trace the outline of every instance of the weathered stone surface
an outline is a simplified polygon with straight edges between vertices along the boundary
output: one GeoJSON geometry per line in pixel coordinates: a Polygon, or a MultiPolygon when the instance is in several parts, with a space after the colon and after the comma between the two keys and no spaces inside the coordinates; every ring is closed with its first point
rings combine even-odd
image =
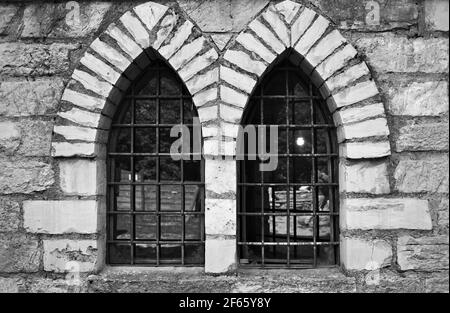
{"type": "Polygon", "coordinates": [[[383,103],[376,103],[374,104],[367,105],[360,107],[346,108],[338,111],[333,114],[334,121],[337,125],[348,124],[361,121],[367,119],[371,117],[375,117],[384,116],[385,112],[384,108],[383,103]]]}
{"type": "Polygon", "coordinates": [[[4,152],[8,155],[13,154],[17,150],[20,145],[20,131],[16,123],[9,121],[0,122],[0,152],[4,152]]]}
{"type": "Polygon", "coordinates": [[[323,81],[327,79],[331,76],[346,65],[348,61],[355,57],[358,53],[352,45],[345,45],[343,48],[337,51],[323,62],[316,67],[315,71],[323,81]]]}
{"type": "Polygon", "coordinates": [[[94,73],[105,80],[113,85],[119,80],[121,74],[116,71],[111,67],[107,64],[89,53],[85,53],[83,57],[81,58],[80,63],[84,65],[94,73]]]}
{"type": "Polygon", "coordinates": [[[320,63],[327,57],[335,50],[344,43],[346,42],[345,38],[336,30],[334,30],[328,34],[321,39],[319,43],[309,51],[306,57],[311,66],[316,67],[320,63]]]}
{"type": "Polygon", "coordinates": [[[221,86],[220,89],[220,96],[223,101],[230,104],[244,108],[245,105],[248,99],[248,95],[244,94],[226,86],[221,86]]]}
{"type": "Polygon", "coordinates": [[[97,218],[98,220],[97,203],[95,200],[64,200],[60,201],[40,200],[28,200],[23,202],[24,220],[24,227],[28,232],[37,233],[55,234],[72,233],[80,233],[89,234],[97,232],[97,218]]]}
{"type": "Polygon", "coordinates": [[[150,37],[146,29],[140,20],[136,17],[129,11],[125,12],[120,18],[120,20],[125,28],[132,36],[137,43],[144,49],[150,46],[150,37]]]}
{"type": "Polygon", "coordinates": [[[448,236],[424,237],[415,238],[407,235],[399,237],[397,244],[397,261],[401,270],[418,270],[429,271],[444,270],[449,268],[449,248],[448,250],[449,240],[448,236]]]}
{"type": "Polygon", "coordinates": [[[200,37],[190,42],[185,45],[174,54],[169,60],[169,62],[173,67],[176,70],[180,69],[182,66],[194,58],[202,49],[206,41],[204,37],[200,37]]]}
{"type": "Polygon", "coordinates": [[[448,161],[448,157],[444,156],[440,157],[438,156],[415,160],[405,159],[400,160],[394,173],[394,179],[396,180],[395,187],[398,191],[407,193],[418,192],[448,192],[449,184],[448,161]]]}
{"type": "Polygon", "coordinates": [[[295,50],[302,55],[306,55],[306,54],[310,49],[324,33],[326,29],[327,29],[329,25],[329,21],[325,18],[323,16],[319,16],[313,23],[300,38],[295,46],[295,50]]]}
{"type": "Polygon", "coordinates": [[[431,293],[449,293],[449,272],[447,271],[442,271],[444,272],[439,272],[434,274],[430,277],[425,279],[425,284],[426,292],[431,293]]]}
{"type": "Polygon", "coordinates": [[[400,152],[403,151],[448,151],[449,145],[448,123],[431,123],[429,124],[408,125],[401,128],[399,135],[396,141],[396,151],[400,152]]]}
{"type": "Polygon", "coordinates": [[[424,279],[414,273],[404,273],[400,274],[394,270],[388,269],[375,269],[377,270],[372,270],[365,275],[362,286],[358,288],[358,292],[371,293],[424,293],[424,279]]]}
{"type": "Polygon", "coordinates": [[[0,272],[5,272],[9,273],[16,272],[38,272],[41,257],[41,253],[39,249],[39,244],[38,240],[30,238],[24,235],[18,234],[13,234],[11,235],[4,235],[0,236],[0,272]]]}
{"type": "Polygon", "coordinates": [[[289,0],[285,0],[285,1],[279,3],[275,5],[276,10],[282,15],[284,19],[288,24],[292,23],[293,18],[294,18],[302,6],[299,4],[295,2],[289,0]]]}
{"type": "Polygon", "coordinates": [[[0,277],[0,293],[18,293],[21,288],[21,286],[23,282],[21,278],[14,278],[0,277]]]}
{"type": "Polygon", "coordinates": [[[366,75],[370,74],[368,67],[365,63],[360,63],[351,67],[350,67],[343,72],[327,80],[326,84],[324,86],[331,92],[336,89],[345,87],[349,85],[358,79],[366,75]]]}
{"type": "Polygon", "coordinates": [[[20,219],[21,215],[20,211],[20,207],[18,202],[2,198],[0,198],[0,232],[12,232],[17,231],[20,225],[20,219]]]}
{"type": "Polygon", "coordinates": [[[93,240],[74,240],[62,239],[60,240],[43,240],[44,256],[43,254],[44,270],[61,273],[62,272],[67,272],[74,266],[78,268],[80,272],[90,272],[94,270],[97,262],[97,241],[93,240]]]}
{"type": "Polygon", "coordinates": [[[341,241],[340,251],[341,255],[340,256],[342,265],[348,270],[372,270],[389,266],[391,265],[392,251],[392,247],[387,241],[378,239],[370,240],[355,238],[343,238],[341,241]]]}
{"type": "Polygon", "coordinates": [[[417,82],[413,82],[407,86],[395,88],[388,88],[386,92],[388,97],[389,112],[394,115],[419,116],[438,116],[449,111],[448,89],[448,82],[444,81],[431,81],[421,83],[417,82]]]}
{"type": "Polygon", "coordinates": [[[243,113],[243,109],[241,108],[232,107],[223,103],[221,103],[219,107],[220,107],[220,118],[221,118],[226,121],[231,122],[240,122],[243,113]]]}
{"type": "Polygon", "coordinates": [[[243,74],[236,71],[228,67],[222,66],[220,66],[220,75],[219,73],[220,79],[221,79],[235,87],[248,93],[252,93],[251,92],[256,83],[256,81],[248,75],[243,74]]]}
{"type": "Polygon", "coordinates": [[[227,50],[223,58],[245,70],[259,76],[262,75],[266,68],[265,64],[259,61],[254,60],[247,54],[245,52],[232,50],[227,50]]]}
{"type": "Polygon", "coordinates": [[[40,191],[43,191],[49,188],[54,182],[54,173],[49,164],[37,161],[27,161],[19,159],[13,162],[6,160],[0,160],[0,177],[3,177],[0,181],[0,193],[5,194],[22,193],[27,194],[40,191]]]}
{"type": "Polygon", "coordinates": [[[205,169],[208,173],[205,178],[206,188],[207,192],[213,193],[218,195],[222,195],[235,196],[236,184],[236,166],[235,161],[231,160],[205,160],[205,169]]]}
{"type": "Polygon", "coordinates": [[[0,43],[0,54],[2,57],[0,60],[0,72],[2,75],[23,76],[31,76],[48,75],[65,74],[69,68],[69,52],[78,48],[73,44],[54,43],[49,45],[44,44],[24,43],[0,43]]]}
{"type": "Polygon", "coordinates": [[[37,277],[33,279],[27,280],[26,287],[26,293],[63,293],[78,292],[84,290],[76,286],[70,286],[71,281],[66,279],[61,279],[43,278],[37,277]]]}
{"type": "Polygon", "coordinates": [[[271,30],[262,23],[259,19],[255,19],[250,23],[248,27],[260,38],[263,39],[261,40],[274,51],[278,54],[279,54],[285,50],[285,45],[273,34],[271,30]]]}
{"type": "Polygon", "coordinates": [[[410,27],[417,23],[419,8],[417,1],[411,0],[385,0],[358,2],[350,0],[341,0],[338,2],[323,0],[313,0],[312,3],[316,5],[328,16],[332,17],[333,21],[342,29],[362,30],[371,31],[377,31],[388,30],[401,27],[410,27]]]}
{"type": "Polygon", "coordinates": [[[216,99],[217,99],[218,95],[218,89],[217,87],[213,87],[205,90],[194,95],[193,100],[193,101],[196,106],[196,107],[200,107],[207,103],[216,99]]]}
{"type": "Polygon", "coordinates": [[[189,21],[185,21],[176,31],[176,32],[171,40],[168,44],[164,46],[159,49],[160,54],[166,59],[169,59],[184,43],[192,32],[193,24],[189,21]]]}
{"type": "Polygon", "coordinates": [[[202,31],[207,32],[216,32],[239,31],[260,12],[269,1],[267,0],[250,1],[232,0],[214,0],[198,2],[194,2],[187,0],[177,0],[183,10],[195,21],[202,31]]]}
{"type": "Polygon", "coordinates": [[[81,37],[90,36],[96,33],[105,15],[108,11],[112,4],[105,2],[69,2],[57,4],[51,3],[28,4],[25,8],[22,20],[22,27],[21,37],[54,37],[58,38],[75,37],[81,37]]]}
{"type": "Polygon", "coordinates": [[[75,107],[74,106],[71,110],[57,113],[59,116],[80,125],[89,127],[96,128],[100,125],[99,124],[101,118],[101,114],[88,111],[79,109],[75,107]]]}
{"type": "Polygon", "coordinates": [[[253,52],[260,57],[270,64],[275,58],[277,56],[267,48],[260,40],[256,38],[252,35],[248,33],[242,33],[236,38],[236,42],[240,43],[243,47],[252,52],[253,52]]]}
{"type": "Polygon", "coordinates": [[[69,157],[78,156],[87,157],[91,157],[95,156],[95,143],[78,143],[56,142],[52,142],[52,156],[57,157],[69,157]]]}
{"type": "Polygon", "coordinates": [[[382,117],[374,119],[368,120],[352,124],[339,126],[337,131],[338,141],[342,142],[349,139],[362,138],[377,136],[378,137],[384,137],[389,135],[389,131],[386,118],[382,117]]]}
{"type": "Polygon", "coordinates": [[[345,229],[361,229],[365,230],[378,229],[411,229],[432,230],[432,223],[428,201],[424,200],[409,198],[360,198],[358,199],[343,199],[341,205],[341,227],[345,229]]]}
{"type": "Polygon", "coordinates": [[[425,10],[425,23],[428,30],[433,31],[449,31],[449,2],[445,0],[429,0],[424,2],[425,10]]]}
{"type": "Polygon", "coordinates": [[[206,198],[205,203],[205,231],[206,235],[236,235],[236,199],[214,199],[206,198]]]}
{"type": "Polygon", "coordinates": [[[351,142],[339,145],[340,152],[340,156],[351,159],[360,159],[375,158],[379,158],[387,156],[391,154],[390,149],[390,145],[388,141],[374,142],[368,141],[370,142],[351,142]]]}
{"type": "Polygon", "coordinates": [[[448,232],[449,224],[449,199],[447,198],[443,198],[439,203],[438,207],[437,208],[437,225],[447,229],[447,233],[448,232]]]}
{"type": "Polygon", "coordinates": [[[204,88],[217,82],[219,77],[219,70],[218,68],[214,68],[202,74],[198,75],[196,75],[186,82],[186,86],[189,90],[192,95],[196,93],[204,88]]]}
{"type": "Polygon", "coordinates": [[[370,98],[377,95],[378,91],[377,87],[373,81],[369,80],[369,81],[360,82],[353,86],[348,87],[345,89],[338,92],[332,96],[333,97],[326,101],[329,107],[332,112],[338,108],[344,107],[370,98]]]}
{"type": "Polygon", "coordinates": [[[236,241],[233,239],[208,239],[207,237],[205,244],[205,273],[225,273],[231,271],[235,269],[236,261],[236,241]]]}
{"type": "Polygon", "coordinates": [[[210,50],[201,55],[196,57],[187,64],[181,69],[180,68],[179,74],[183,81],[186,81],[193,77],[198,73],[210,65],[218,59],[218,55],[215,49],[211,48],[210,50]]]}
{"type": "Polygon", "coordinates": [[[356,40],[355,43],[359,50],[367,56],[368,62],[376,72],[380,73],[399,72],[411,73],[412,72],[439,73],[444,73],[448,72],[449,57],[448,59],[449,45],[448,38],[422,38],[408,39],[407,37],[390,34],[383,34],[382,36],[378,35],[372,36],[362,37],[356,40]]]}
{"type": "Polygon", "coordinates": [[[6,34],[6,30],[10,22],[15,15],[19,9],[19,7],[14,5],[13,5],[4,4],[0,5],[0,35],[6,34]]]}
{"type": "Polygon", "coordinates": [[[59,78],[54,78],[50,79],[44,78],[40,78],[35,80],[11,81],[6,81],[0,82],[0,115],[9,116],[19,116],[42,115],[52,113],[56,110],[63,88],[63,81],[59,78]]]}
{"type": "Polygon", "coordinates": [[[340,166],[340,187],[342,191],[349,192],[361,193],[382,194],[386,194],[390,192],[389,179],[387,165],[385,162],[373,162],[366,161],[362,162],[345,164],[341,161],[340,166]]]}
{"type": "Polygon", "coordinates": [[[218,115],[218,110],[217,106],[210,106],[206,107],[202,107],[197,110],[200,122],[203,123],[211,121],[217,119],[218,115]]]}
{"type": "Polygon", "coordinates": [[[211,34],[211,37],[212,39],[219,49],[219,50],[223,50],[227,44],[229,42],[232,35],[228,34],[211,34]]]}
{"type": "Polygon", "coordinates": [[[64,160],[59,162],[59,181],[62,191],[67,194],[86,195],[96,195],[97,193],[98,180],[100,177],[97,172],[97,162],[95,161],[74,159],[76,160],[64,160]]]}

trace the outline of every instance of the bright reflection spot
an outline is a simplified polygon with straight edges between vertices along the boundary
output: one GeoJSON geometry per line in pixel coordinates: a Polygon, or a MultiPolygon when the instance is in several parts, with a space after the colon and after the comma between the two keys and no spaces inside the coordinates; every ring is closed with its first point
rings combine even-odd
{"type": "Polygon", "coordinates": [[[303,146],[305,143],[305,141],[303,137],[298,137],[296,140],[296,144],[299,146],[303,146]]]}

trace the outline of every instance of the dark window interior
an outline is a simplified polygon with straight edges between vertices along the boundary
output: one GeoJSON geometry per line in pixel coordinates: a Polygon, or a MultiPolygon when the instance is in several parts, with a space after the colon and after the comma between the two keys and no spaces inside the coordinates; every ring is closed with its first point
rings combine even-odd
{"type": "Polygon", "coordinates": [[[323,99],[307,77],[290,60],[288,55],[266,75],[256,88],[247,106],[243,119],[243,125],[278,125],[278,166],[276,170],[264,172],[259,170],[260,158],[253,160],[249,157],[246,143],[245,159],[238,162],[238,238],[238,250],[241,267],[311,267],[330,266],[338,264],[338,207],[337,160],[335,127],[331,116],[323,99]]]}
{"type": "Polygon", "coordinates": [[[190,95],[177,75],[163,62],[155,61],[131,87],[123,101],[113,121],[108,148],[108,239],[107,258],[109,264],[124,265],[148,265],[152,266],[165,265],[199,265],[204,263],[204,206],[203,161],[199,156],[201,151],[191,151],[190,157],[197,153],[197,158],[173,160],[170,154],[170,147],[177,137],[170,137],[171,126],[182,124],[192,128],[194,118],[197,114],[190,95]]]}

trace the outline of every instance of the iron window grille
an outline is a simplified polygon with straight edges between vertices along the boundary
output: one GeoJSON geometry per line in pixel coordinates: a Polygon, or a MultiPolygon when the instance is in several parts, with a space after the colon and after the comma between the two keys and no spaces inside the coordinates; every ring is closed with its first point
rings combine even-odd
{"type": "Polygon", "coordinates": [[[108,161],[107,260],[110,265],[187,266],[196,266],[204,263],[204,188],[203,159],[195,160],[193,155],[201,156],[201,151],[192,151],[192,139],[189,160],[184,159],[177,161],[171,158],[170,147],[177,138],[170,138],[170,127],[182,124],[192,129],[193,125],[193,118],[198,116],[190,95],[177,75],[164,62],[156,61],[132,84],[113,120],[108,147],[108,161]]]}
{"type": "Polygon", "coordinates": [[[278,125],[278,168],[271,172],[261,172],[257,166],[264,161],[260,158],[252,159],[248,153],[248,138],[244,137],[246,150],[243,161],[238,161],[238,250],[241,267],[266,267],[312,268],[338,265],[338,203],[337,164],[338,158],[335,126],[325,102],[311,82],[291,60],[294,55],[290,54],[272,69],[256,88],[248,104],[242,122],[243,126],[250,125],[278,125]]]}

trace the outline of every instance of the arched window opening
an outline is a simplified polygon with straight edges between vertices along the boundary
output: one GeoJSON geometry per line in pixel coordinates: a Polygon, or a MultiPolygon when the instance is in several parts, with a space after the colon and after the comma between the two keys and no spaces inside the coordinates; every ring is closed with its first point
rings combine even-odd
{"type": "MultiPolygon", "coordinates": [[[[293,62],[298,56],[289,51],[281,60],[262,80],[256,88],[247,105],[242,121],[242,126],[255,125],[276,125],[278,130],[277,154],[278,166],[274,171],[261,171],[259,165],[264,161],[260,158],[252,159],[248,153],[248,139],[246,136],[244,160],[238,161],[238,249],[240,265],[254,267],[276,267],[305,268],[338,265],[338,202],[337,143],[335,127],[330,113],[323,98],[311,81],[293,62]]],[[[271,137],[267,134],[267,141],[271,137]]]]}
{"type": "Polygon", "coordinates": [[[182,124],[192,130],[197,113],[190,94],[174,71],[161,61],[154,61],[132,85],[113,119],[108,148],[108,158],[107,263],[125,265],[147,265],[151,266],[170,265],[190,266],[204,264],[204,189],[203,160],[193,155],[200,152],[192,148],[193,140],[191,139],[191,153],[179,160],[174,160],[170,153],[171,146],[178,138],[170,136],[171,127],[182,124]]]}

